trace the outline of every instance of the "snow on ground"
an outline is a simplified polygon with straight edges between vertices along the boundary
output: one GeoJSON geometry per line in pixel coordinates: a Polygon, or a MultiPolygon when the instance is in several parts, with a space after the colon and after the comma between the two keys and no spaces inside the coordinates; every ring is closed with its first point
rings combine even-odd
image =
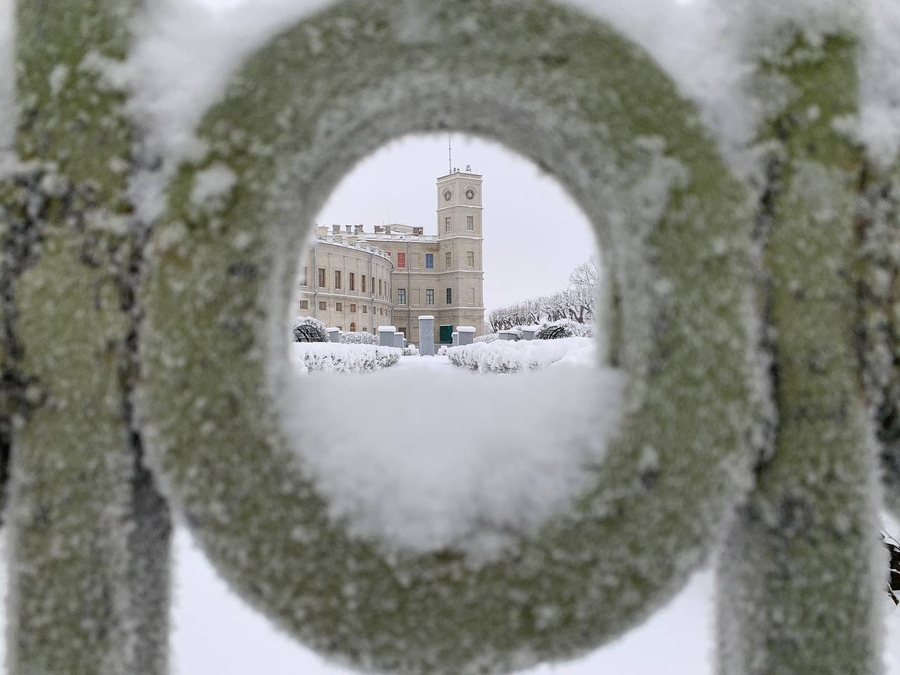
{"type": "Polygon", "coordinates": [[[423,370],[446,373],[451,372],[457,372],[456,367],[452,365],[446,356],[407,356],[401,358],[399,362],[394,368],[394,372],[416,370],[423,370]]]}
{"type": "MultiPolygon", "coordinates": [[[[593,482],[592,468],[603,459],[608,438],[615,433],[620,415],[624,376],[616,370],[561,365],[548,370],[511,376],[478,375],[450,366],[446,357],[403,357],[398,366],[364,376],[340,377],[314,373],[297,377],[283,414],[290,434],[303,440],[297,445],[302,461],[329,502],[332,518],[349,520],[351,531],[361,536],[375,537],[386,547],[422,553],[451,546],[468,552],[472,565],[497,556],[519,536],[532,533],[549,517],[564,511],[573,498],[593,482]]],[[[558,361],[573,344],[583,349],[590,339],[575,343],[548,340],[543,346],[558,361]]]]}

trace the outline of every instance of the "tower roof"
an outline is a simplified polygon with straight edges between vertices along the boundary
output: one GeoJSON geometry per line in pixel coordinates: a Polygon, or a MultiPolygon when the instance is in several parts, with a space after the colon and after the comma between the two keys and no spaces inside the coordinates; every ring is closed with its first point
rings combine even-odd
{"type": "Polygon", "coordinates": [[[436,179],[439,182],[454,178],[462,177],[470,179],[479,180],[483,179],[483,175],[470,171],[462,171],[458,169],[454,169],[452,173],[441,176],[436,179]]]}

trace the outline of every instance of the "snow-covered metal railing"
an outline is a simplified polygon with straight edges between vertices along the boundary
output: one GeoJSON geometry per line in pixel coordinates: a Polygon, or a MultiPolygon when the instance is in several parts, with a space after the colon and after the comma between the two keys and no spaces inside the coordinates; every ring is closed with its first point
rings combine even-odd
{"type": "MultiPolygon", "coordinates": [[[[2,414],[11,436],[9,666],[12,673],[166,673],[170,507],[179,514],[231,587],[303,643],[360,670],[414,674],[502,672],[581,654],[619,636],[671,597],[719,542],[719,673],[878,673],[883,561],[877,553],[877,442],[897,405],[896,278],[896,249],[897,215],[893,174],[879,173],[841,129],[858,112],[857,31],[834,7],[861,9],[865,3],[795,3],[819,21],[806,31],[790,13],[765,14],[765,2],[730,3],[781,40],[752,37],[763,118],[757,136],[767,170],[757,194],[728,165],[694,107],[652,59],[608,24],[544,0],[355,0],[333,3],[278,35],[242,64],[218,102],[203,115],[194,152],[173,172],[161,209],[139,201],[159,168],[143,152],[124,71],[136,3],[126,0],[17,3],[17,166],[2,180],[2,414]],[[564,185],[594,224],[617,295],[615,359],[629,373],[625,419],[591,491],[501,559],[473,566],[460,551],[387,556],[375,541],[360,540],[329,518],[327,502],[297,461],[277,411],[287,339],[283,330],[304,232],[331,189],[358,160],[400,134],[449,128],[493,138],[537,162],[564,185]]],[[[897,508],[898,464],[886,445],[887,504],[897,508]]]]}

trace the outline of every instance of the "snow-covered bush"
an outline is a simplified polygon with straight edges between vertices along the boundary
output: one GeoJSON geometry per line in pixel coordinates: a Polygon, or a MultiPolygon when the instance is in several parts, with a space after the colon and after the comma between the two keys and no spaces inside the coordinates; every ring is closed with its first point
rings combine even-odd
{"type": "Polygon", "coordinates": [[[570,319],[563,319],[556,321],[542,324],[534,337],[540,340],[558,339],[576,337],[592,337],[592,328],[590,324],[579,323],[570,319]]]}
{"type": "Polygon", "coordinates": [[[327,328],[324,323],[317,319],[312,317],[298,317],[294,322],[292,330],[295,342],[328,342],[328,333],[327,328]]]}
{"type": "Polygon", "coordinates": [[[448,349],[449,349],[447,345],[442,345],[438,348],[437,352],[437,356],[446,356],[448,353],[448,349]]]}
{"type": "Polygon", "coordinates": [[[491,343],[496,341],[500,338],[498,333],[488,333],[481,336],[474,338],[474,343],[491,343]]]}
{"type": "Polygon", "coordinates": [[[368,332],[341,332],[340,337],[340,343],[345,344],[379,345],[379,341],[377,336],[368,332]]]}
{"type": "Polygon", "coordinates": [[[523,326],[519,325],[520,326],[515,326],[511,328],[506,331],[514,334],[518,340],[522,340],[524,336],[523,331],[523,326]]]}
{"type": "Polygon", "coordinates": [[[566,338],[552,341],[496,341],[492,343],[479,343],[447,349],[447,356],[452,364],[475,372],[488,373],[509,373],[542,369],[552,365],[564,363],[572,365],[593,365],[595,361],[595,345],[593,340],[586,338],[566,338]]]}
{"type": "Polygon", "coordinates": [[[409,344],[403,348],[402,353],[403,356],[419,356],[420,353],[418,347],[414,344],[409,344]]]}
{"type": "Polygon", "coordinates": [[[367,373],[374,372],[394,365],[400,360],[401,350],[394,348],[365,345],[345,345],[332,343],[318,344],[293,343],[291,347],[291,359],[300,372],[367,373]]]}
{"type": "Polygon", "coordinates": [[[571,321],[571,329],[574,337],[581,337],[594,338],[594,326],[593,322],[588,322],[580,323],[576,321],[571,321]]]}

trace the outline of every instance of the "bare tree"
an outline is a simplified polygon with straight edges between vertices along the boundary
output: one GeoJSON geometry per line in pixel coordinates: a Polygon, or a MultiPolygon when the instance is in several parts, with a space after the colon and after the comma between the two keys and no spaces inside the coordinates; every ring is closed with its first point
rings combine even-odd
{"type": "Polygon", "coordinates": [[[596,299],[601,276],[601,272],[596,259],[592,258],[574,268],[569,277],[569,286],[565,289],[549,295],[530,298],[510,305],[492,310],[488,316],[488,322],[492,331],[508,330],[516,326],[541,324],[569,319],[582,324],[591,320],[595,313],[596,299]]]}

